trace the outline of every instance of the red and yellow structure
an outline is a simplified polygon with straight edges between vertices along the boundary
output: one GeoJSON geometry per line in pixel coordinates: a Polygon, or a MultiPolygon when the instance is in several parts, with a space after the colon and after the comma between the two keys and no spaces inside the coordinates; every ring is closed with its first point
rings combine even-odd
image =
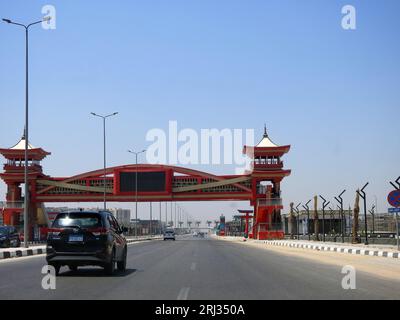
{"type": "MultiPolygon", "coordinates": [[[[251,237],[259,239],[282,238],[281,217],[280,212],[282,208],[280,185],[284,177],[290,175],[290,170],[284,170],[281,157],[290,150],[290,146],[278,146],[270,140],[265,129],[263,138],[257,146],[244,146],[243,152],[252,159],[251,169],[240,175],[216,175],[192,169],[175,166],[150,164],[128,165],[106,168],[106,201],[111,202],[132,202],[136,200],[140,202],[177,201],[249,201],[254,208],[253,227],[250,233],[251,237]]],[[[42,149],[29,145],[28,151],[29,187],[30,192],[29,203],[29,219],[30,231],[34,225],[45,223],[43,213],[44,203],[55,202],[102,202],[104,197],[104,169],[83,173],[69,177],[52,177],[45,174],[40,163],[49,153],[42,149]]],[[[7,184],[6,201],[0,206],[0,210],[3,215],[4,224],[17,225],[21,218],[23,210],[23,199],[20,186],[24,183],[24,151],[25,139],[23,138],[13,147],[5,149],[0,149],[0,153],[7,160],[4,166],[4,172],[0,174],[0,178],[7,184]]]]}

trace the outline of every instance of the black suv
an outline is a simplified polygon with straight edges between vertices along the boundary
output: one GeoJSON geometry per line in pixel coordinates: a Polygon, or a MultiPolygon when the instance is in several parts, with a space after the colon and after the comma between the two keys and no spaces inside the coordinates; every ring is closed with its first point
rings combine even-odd
{"type": "Polygon", "coordinates": [[[47,254],[46,259],[48,264],[53,266],[58,274],[61,266],[67,265],[72,271],[76,271],[78,266],[89,265],[102,266],[105,270],[106,274],[111,275],[115,269],[115,263],[117,263],[118,270],[125,271],[126,267],[127,251],[127,243],[122,230],[117,221],[111,213],[106,211],[80,211],[78,212],[66,212],[58,214],[52,225],[52,229],[49,229],[47,243],[47,254]]]}
{"type": "Polygon", "coordinates": [[[20,247],[21,242],[20,240],[20,236],[15,227],[11,226],[0,226],[0,247],[7,247],[5,248],[12,247],[20,247]]]}

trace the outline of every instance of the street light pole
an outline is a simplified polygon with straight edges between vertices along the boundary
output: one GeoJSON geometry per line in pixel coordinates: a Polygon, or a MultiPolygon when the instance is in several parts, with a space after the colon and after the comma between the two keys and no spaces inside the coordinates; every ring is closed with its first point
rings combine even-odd
{"type": "Polygon", "coordinates": [[[150,236],[152,236],[152,202],[150,202],[150,222],[149,226],[150,232],[150,236]]]}
{"type": "Polygon", "coordinates": [[[309,231],[309,226],[310,222],[309,224],[310,216],[309,208],[308,204],[312,201],[310,199],[304,206],[303,204],[303,208],[306,210],[307,214],[307,231],[309,240],[311,240],[310,229],[309,231]]]}
{"type": "Polygon", "coordinates": [[[134,154],[135,156],[135,178],[135,237],[137,237],[137,231],[138,217],[137,212],[138,214],[138,209],[137,205],[138,203],[138,190],[137,186],[138,164],[138,155],[145,152],[147,150],[143,150],[139,152],[128,150],[128,152],[134,154]]]}
{"type": "Polygon", "coordinates": [[[29,28],[34,25],[35,25],[44,21],[49,21],[52,17],[48,16],[39,21],[34,22],[27,25],[15,22],[9,19],[1,19],[6,23],[24,27],[25,29],[25,70],[25,128],[24,132],[25,142],[25,148],[24,157],[25,159],[24,176],[25,193],[24,198],[24,247],[28,248],[29,233],[28,226],[29,196],[28,168],[28,157],[29,135],[29,54],[28,48],[29,40],[28,42],[29,28]]]}
{"type": "Polygon", "coordinates": [[[320,195],[320,197],[323,201],[322,209],[323,217],[323,222],[322,226],[323,232],[323,242],[325,242],[325,210],[326,206],[328,206],[330,202],[330,201],[327,202],[325,198],[320,195]]]}
{"type": "Polygon", "coordinates": [[[159,203],[159,222],[160,220],[159,229],[161,235],[162,233],[162,213],[161,200],[159,203]]]}
{"type": "Polygon", "coordinates": [[[364,218],[365,238],[365,245],[368,245],[368,237],[367,220],[367,216],[366,199],[366,194],[364,190],[368,185],[369,183],[368,181],[359,192],[357,189],[357,192],[362,199],[363,199],[364,205],[364,218]]]}
{"type": "Polygon", "coordinates": [[[97,117],[102,118],[103,122],[103,187],[104,189],[103,194],[104,210],[106,210],[107,209],[106,204],[106,189],[107,191],[106,184],[106,119],[109,117],[114,116],[118,114],[118,112],[115,112],[111,114],[105,116],[97,114],[93,112],[91,112],[92,115],[97,117]]]}
{"type": "Polygon", "coordinates": [[[345,228],[346,222],[344,217],[343,206],[343,200],[342,196],[346,191],[347,190],[343,190],[338,197],[335,197],[335,199],[340,205],[341,221],[342,241],[344,243],[345,232],[345,228]]]}
{"type": "Polygon", "coordinates": [[[297,240],[299,240],[299,217],[300,219],[299,211],[298,207],[302,204],[300,202],[295,208],[295,210],[297,214],[297,240]]]}

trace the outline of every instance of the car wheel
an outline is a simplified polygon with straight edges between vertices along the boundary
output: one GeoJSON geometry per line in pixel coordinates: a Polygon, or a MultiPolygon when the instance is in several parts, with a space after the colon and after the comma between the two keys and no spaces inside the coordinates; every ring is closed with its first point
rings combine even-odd
{"type": "Polygon", "coordinates": [[[111,256],[111,261],[107,263],[106,264],[104,268],[106,275],[112,275],[114,273],[115,269],[115,248],[113,248],[111,256]]]}
{"type": "Polygon", "coordinates": [[[117,267],[119,271],[126,271],[127,257],[127,248],[125,247],[123,256],[122,260],[117,262],[117,267]]]}
{"type": "Polygon", "coordinates": [[[17,247],[17,248],[21,246],[21,243],[19,239],[17,239],[16,242],[15,247],[17,247]]]}

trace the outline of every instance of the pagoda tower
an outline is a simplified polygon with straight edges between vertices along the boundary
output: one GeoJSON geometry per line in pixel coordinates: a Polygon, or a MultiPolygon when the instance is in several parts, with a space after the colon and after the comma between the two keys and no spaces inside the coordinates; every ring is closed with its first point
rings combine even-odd
{"type": "MultiPolygon", "coordinates": [[[[12,147],[8,148],[0,148],[0,154],[7,160],[3,167],[4,172],[0,173],[0,177],[7,185],[6,201],[0,209],[3,214],[3,223],[6,225],[12,225],[18,227],[22,227],[23,223],[24,199],[21,186],[24,184],[25,158],[25,135],[23,135],[19,142],[12,147]]],[[[28,219],[29,223],[28,228],[29,232],[28,239],[32,239],[33,226],[41,222],[38,219],[38,207],[35,201],[36,180],[40,178],[47,177],[43,173],[40,161],[50,154],[41,148],[37,148],[28,143],[28,173],[29,195],[29,206],[28,219]]]]}
{"type": "Polygon", "coordinates": [[[255,146],[244,146],[243,153],[252,159],[251,168],[248,174],[251,174],[252,182],[253,199],[251,205],[255,206],[254,207],[253,224],[252,233],[248,236],[257,239],[275,239],[284,237],[281,218],[281,211],[283,207],[281,196],[281,181],[286,177],[290,175],[291,170],[285,170],[282,158],[284,154],[288,153],[290,149],[290,145],[279,146],[270,139],[265,126],[262,140],[255,146]]]}

